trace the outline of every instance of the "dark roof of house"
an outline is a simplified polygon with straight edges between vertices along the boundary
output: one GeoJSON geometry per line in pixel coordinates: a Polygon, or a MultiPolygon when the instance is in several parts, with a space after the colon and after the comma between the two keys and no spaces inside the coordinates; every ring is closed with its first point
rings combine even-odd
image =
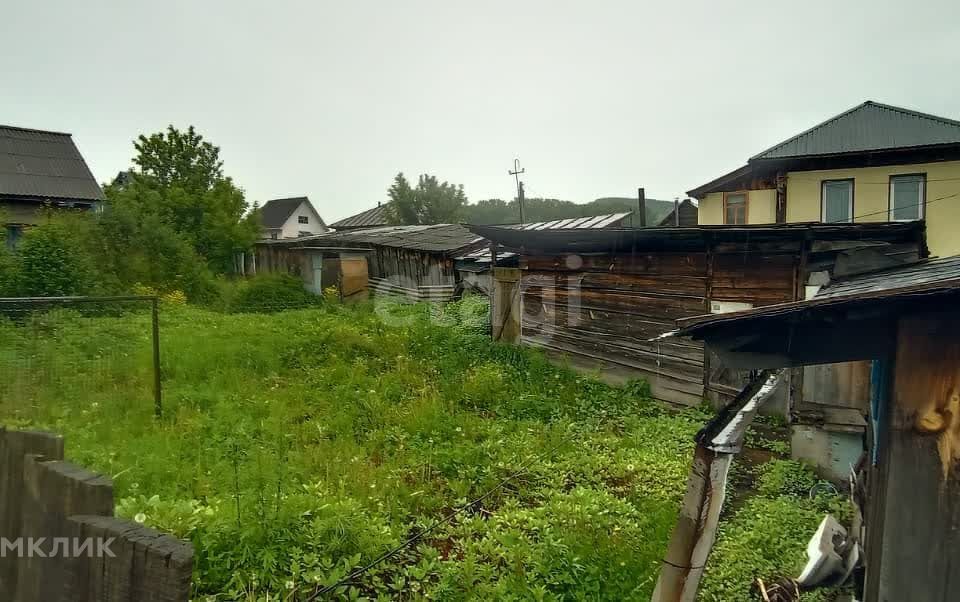
{"type": "MultiPolygon", "coordinates": [[[[955,149],[960,146],[960,121],[875,102],[867,101],[751,157],[747,164],[689,191],[688,195],[700,199],[707,193],[721,191],[730,186],[740,187],[752,178],[771,177],[777,165],[784,161],[854,161],[858,155],[866,153],[884,153],[892,156],[896,152],[910,151],[916,153],[940,151],[945,148],[955,149]]],[[[828,168],[830,166],[812,167],[808,165],[806,169],[828,168]]]]}
{"type": "Polygon", "coordinates": [[[673,333],[680,336],[689,336],[700,339],[713,333],[738,331],[744,333],[752,329],[762,328],[773,319],[795,318],[852,306],[870,305],[895,301],[906,302],[935,295],[960,293],[960,256],[927,260],[850,277],[832,282],[819,291],[813,298],[807,300],[766,306],[760,308],[722,314],[697,316],[678,320],[679,330],[673,333]]]}
{"type": "MultiPolygon", "coordinates": [[[[268,200],[260,209],[262,226],[266,228],[281,228],[301,204],[305,202],[313,208],[315,213],[319,216],[312,204],[306,196],[296,197],[268,200]]],[[[323,224],[322,216],[319,221],[323,224]]]]}
{"type": "Polygon", "coordinates": [[[483,243],[481,239],[459,224],[388,226],[384,227],[333,232],[285,241],[265,241],[266,244],[278,244],[308,248],[335,247],[355,245],[368,247],[381,246],[447,254],[462,250],[472,245],[483,243]]]}
{"type": "Polygon", "coordinates": [[[947,144],[960,144],[960,122],[907,109],[871,101],[867,101],[751,157],[750,161],[816,156],[923,147],[947,144]]]}
{"type": "Polygon", "coordinates": [[[378,204],[378,206],[346,218],[340,220],[330,225],[330,227],[337,230],[375,227],[388,225],[388,223],[385,204],[378,204]]]}
{"type": "Polygon", "coordinates": [[[679,213],[679,227],[692,227],[698,225],[698,205],[693,202],[689,197],[680,202],[658,225],[661,227],[670,227],[675,226],[676,218],[676,214],[679,213]]]}
{"type": "Polygon", "coordinates": [[[767,241],[778,241],[811,239],[823,241],[865,240],[882,241],[921,240],[925,224],[919,220],[914,222],[806,223],[731,226],[727,225],[700,225],[695,227],[647,228],[611,228],[580,230],[518,230],[507,227],[472,225],[466,226],[475,234],[513,250],[534,250],[547,253],[623,252],[703,250],[713,242],[735,242],[751,244],[767,241]]]}
{"type": "Polygon", "coordinates": [[[98,201],[104,199],[103,192],[77,148],[70,134],[0,125],[0,195],[23,198],[98,201]]]}

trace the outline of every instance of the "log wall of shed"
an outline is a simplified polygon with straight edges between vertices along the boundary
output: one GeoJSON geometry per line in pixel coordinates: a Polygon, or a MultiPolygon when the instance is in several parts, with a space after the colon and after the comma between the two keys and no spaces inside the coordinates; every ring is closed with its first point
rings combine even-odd
{"type": "Polygon", "coordinates": [[[370,258],[370,274],[372,278],[385,279],[405,288],[414,289],[424,286],[456,285],[456,274],[453,260],[441,254],[383,246],[376,246],[370,258]]]}
{"type": "Polygon", "coordinates": [[[668,252],[591,255],[527,255],[521,258],[522,343],[567,357],[575,367],[598,371],[607,381],[619,382],[642,377],[648,382],[655,398],[682,405],[696,405],[713,390],[736,392],[745,374],[728,372],[714,362],[714,370],[708,373],[702,344],[681,339],[650,340],[674,329],[676,319],[709,313],[712,301],[730,301],[758,306],[792,300],[796,289],[798,253],[713,252],[710,248],[705,252],[668,252]]]}

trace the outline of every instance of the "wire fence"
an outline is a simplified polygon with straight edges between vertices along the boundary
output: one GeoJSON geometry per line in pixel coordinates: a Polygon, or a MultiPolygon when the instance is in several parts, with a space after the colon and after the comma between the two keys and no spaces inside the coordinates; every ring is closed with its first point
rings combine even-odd
{"type": "Polygon", "coordinates": [[[103,297],[0,298],[0,411],[3,415],[33,422],[52,422],[65,412],[80,411],[91,406],[108,406],[117,411],[152,411],[158,418],[162,412],[162,399],[158,303],[156,297],[140,296],[103,297]]]}

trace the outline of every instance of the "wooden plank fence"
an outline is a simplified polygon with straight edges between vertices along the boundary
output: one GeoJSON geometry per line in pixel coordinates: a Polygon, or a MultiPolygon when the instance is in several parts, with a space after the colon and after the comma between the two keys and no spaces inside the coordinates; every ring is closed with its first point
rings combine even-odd
{"type": "Polygon", "coordinates": [[[111,480],[64,461],[64,440],[60,437],[46,432],[10,431],[0,428],[0,586],[0,599],[16,602],[185,602],[189,599],[194,551],[190,544],[132,522],[113,518],[113,489],[111,480]]]}

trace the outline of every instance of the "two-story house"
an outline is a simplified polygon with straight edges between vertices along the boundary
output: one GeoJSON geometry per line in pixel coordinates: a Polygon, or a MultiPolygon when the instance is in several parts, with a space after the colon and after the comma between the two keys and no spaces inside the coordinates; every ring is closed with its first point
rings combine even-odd
{"type": "Polygon", "coordinates": [[[321,217],[307,197],[293,197],[289,198],[268,200],[260,209],[261,231],[261,239],[286,239],[325,233],[329,230],[321,217]]]}
{"type": "Polygon", "coordinates": [[[86,209],[98,209],[104,200],[104,194],[70,135],[65,133],[0,125],[0,218],[6,230],[6,244],[13,247],[24,228],[37,224],[44,207],[86,209]]]}
{"type": "Polygon", "coordinates": [[[690,191],[689,195],[699,200],[699,224],[758,224],[804,222],[849,222],[926,220],[928,246],[934,256],[960,255],[960,135],[960,121],[868,101],[751,157],[744,166],[690,191]]]}

